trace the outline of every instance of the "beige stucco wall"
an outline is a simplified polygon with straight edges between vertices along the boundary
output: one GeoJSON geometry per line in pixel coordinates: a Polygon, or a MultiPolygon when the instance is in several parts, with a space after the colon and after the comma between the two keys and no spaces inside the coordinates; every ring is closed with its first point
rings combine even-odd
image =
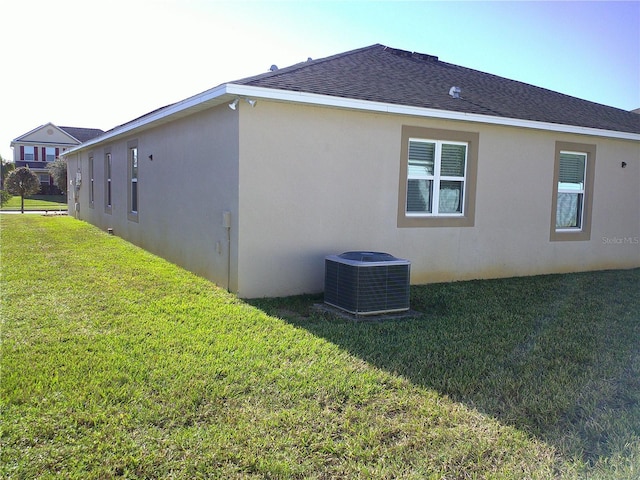
{"type": "Polygon", "coordinates": [[[378,250],[411,260],[412,283],[419,283],[640,266],[640,145],[636,142],[462,122],[425,119],[260,101],[255,108],[243,108],[240,113],[240,141],[239,296],[274,296],[323,290],[324,256],[349,250],[378,250]],[[402,125],[479,132],[479,150],[474,227],[398,228],[397,220],[401,135],[402,125]],[[597,144],[597,156],[590,241],[550,242],[550,227],[555,141],[597,144]]]}
{"type": "MultiPolygon", "coordinates": [[[[93,146],[88,150],[67,156],[69,178],[73,180],[78,165],[82,172],[78,217],[104,229],[113,228],[114,234],[226,287],[236,289],[237,250],[229,247],[222,218],[225,211],[231,212],[232,226],[230,233],[232,246],[237,240],[238,196],[238,174],[237,113],[219,106],[158,127],[93,146]],[[139,197],[137,222],[128,217],[128,146],[129,141],[137,141],[139,158],[138,187],[139,197]],[[105,207],[105,149],[109,149],[112,155],[112,206],[110,214],[105,207]],[[89,202],[89,174],[88,159],[91,154],[94,159],[94,205],[89,202]],[[229,252],[231,279],[227,277],[229,252]]],[[[70,192],[69,213],[74,214],[73,187],[70,192]]]]}
{"type": "MultiPolygon", "coordinates": [[[[288,104],[260,99],[254,108],[241,101],[236,111],[222,105],[169,123],[100,144],[80,153],[68,155],[70,180],[75,178],[76,167],[82,170],[78,217],[104,229],[113,228],[115,234],[230,289],[245,298],[319,292],[324,288],[324,256],[351,250],[380,250],[411,260],[412,283],[419,283],[640,266],[640,142],[481,124],[288,104]],[[479,133],[474,225],[467,227],[433,227],[407,228],[398,226],[401,134],[403,125],[479,133]],[[557,141],[595,144],[597,155],[590,241],[550,241],[555,147],[557,141]],[[127,218],[127,143],[136,139],[139,152],[139,214],[136,222],[127,218]],[[104,159],[105,147],[113,156],[113,206],[110,213],[105,210],[104,159]],[[88,155],[94,156],[94,206],[89,205],[88,155]],[[231,211],[230,250],[222,220],[224,211],[231,211]]],[[[74,189],[70,191],[70,213],[74,213],[74,189]]]]}

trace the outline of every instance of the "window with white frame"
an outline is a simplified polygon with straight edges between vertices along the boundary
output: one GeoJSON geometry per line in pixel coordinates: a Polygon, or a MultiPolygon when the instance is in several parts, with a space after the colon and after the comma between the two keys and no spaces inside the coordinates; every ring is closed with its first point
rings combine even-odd
{"type": "Polygon", "coordinates": [[[91,207],[92,205],[93,208],[94,202],[94,188],[95,184],[94,177],[94,159],[91,155],[91,157],[89,157],[89,177],[90,181],[89,188],[89,201],[91,207]]]}
{"type": "Polygon", "coordinates": [[[406,215],[456,216],[464,214],[464,204],[468,143],[410,138],[408,148],[406,215]]]}
{"type": "Polygon", "coordinates": [[[55,147],[46,147],[45,154],[45,159],[47,162],[51,162],[55,160],[55,156],[56,151],[55,147]]]}
{"type": "Polygon", "coordinates": [[[50,176],[47,174],[39,174],[39,180],[42,186],[43,185],[50,185],[50,176]]]}
{"type": "Polygon", "coordinates": [[[583,220],[586,174],[587,160],[587,154],[582,152],[560,151],[557,191],[556,220],[556,230],[569,229],[581,229],[583,224],[583,220]]]}
{"type": "Polygon", "coordinates": [[[33,146],[24,146],[24,161],[34,161],[35,159],[35,147],[33,146]]]}
{"type": "Polygon", "coordinates": [[[478,166],[480,136],[478,132],[451,130],[407,125],[403,125],[401,132],[397,224],[398,228],[463,227],[473,227],[475,222],[475,200],[478,166]]]}
{"type": "Polygon", "coordinates": [[[129,179],[130,183],[129,200],[129,213],[135,215],[138,213],[138,148],[136,144],[129,147],[129,179]]]}
{"type": "Polygon", "coordinates": [[[105,205],[108,210],[112,207],[112,157],[110,151],[105,154],[105,205]]]}
{"type": "Polygon", "coordinates": [[[596,145],[557,141],[555,155],[553,194],[550,228],[550,241],[579,241],[590,240],[591,220],[591,213],[593,201],[594,179],[596,160],[596,145]]]}

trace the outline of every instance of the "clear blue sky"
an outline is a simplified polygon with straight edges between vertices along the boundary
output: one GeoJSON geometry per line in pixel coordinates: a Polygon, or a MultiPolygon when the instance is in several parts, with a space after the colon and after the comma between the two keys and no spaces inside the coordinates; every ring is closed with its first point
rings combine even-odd
{"type": "Polygon", "coordinates": [[[555,2],[305,1],[113,0],[98,3],[87,0],[18,0],[0,4],[2,76],[0,82],[0,155],[11,160],[10,140],[44,123],[108,129],[150,111],[228,81],[267,71],[272,63],[282,67],[312,58],[319,58],[376,43],[438,56],[441,60],[476,69],[627,110],[640,107],[640,1],[608,2],[561,1],[555,2]]]}

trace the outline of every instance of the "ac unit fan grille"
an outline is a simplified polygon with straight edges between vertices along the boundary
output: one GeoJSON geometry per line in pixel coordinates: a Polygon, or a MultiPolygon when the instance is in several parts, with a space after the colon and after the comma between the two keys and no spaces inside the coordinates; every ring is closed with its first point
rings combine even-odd
{"type": "Polygon", "coordinates": [[[369,265],[365,262],[341,262],[339,256],[329,256],[325,261],[325,303],[329,304],[354,314],[370,314],[405,311],[409,309],[409,262],[399,259],[393,261],[379,262],[369,265]]]}

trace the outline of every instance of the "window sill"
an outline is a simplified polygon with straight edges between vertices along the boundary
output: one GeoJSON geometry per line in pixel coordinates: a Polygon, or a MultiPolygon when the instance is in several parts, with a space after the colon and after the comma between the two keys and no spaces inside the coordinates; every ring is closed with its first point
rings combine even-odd
{"type": "Polygon", "coordinates": [[[407,218],[464,218],[464,214],[441,214],[421,213],[406,213],[405,216],[407,218]]]}
{"type": "Polygon", "coordinates": [[[451,216],[406,215],[398,218],[397,226],[400,228],[418,228],[441,227],[474,227],[474,219],[463,215],[451,216]]]}
{"type": "Polygon", "coordinates": [[[550,237],[550,241],[590,241],[590,232],[585,231],[581,229],[561,229],[552,231],[550,237]]]}

